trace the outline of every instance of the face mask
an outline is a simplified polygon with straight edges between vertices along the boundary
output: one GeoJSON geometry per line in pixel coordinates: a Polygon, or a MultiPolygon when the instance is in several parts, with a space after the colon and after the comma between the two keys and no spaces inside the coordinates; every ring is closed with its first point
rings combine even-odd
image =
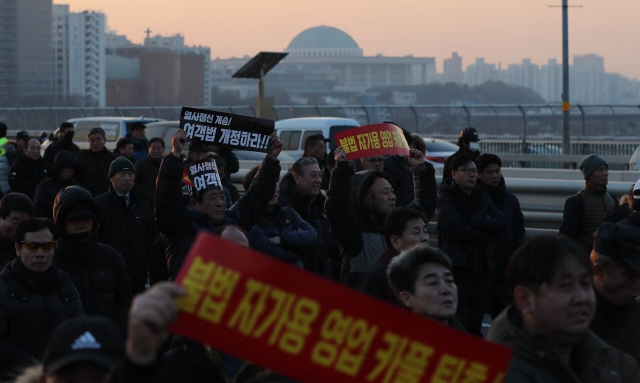
{"type": "Polygon", "coordinates": [[[66,133],[65,134],[64,139],[67,141],[72,141],[74,136],[75,132],[68,132],[66,133]]]}
{"type": "Polygon", "coordinates": [[[477,142],[470,142],[469,145],[469,149],[472,151],[478,151],[479,147],[479,143],[477,142]]]}

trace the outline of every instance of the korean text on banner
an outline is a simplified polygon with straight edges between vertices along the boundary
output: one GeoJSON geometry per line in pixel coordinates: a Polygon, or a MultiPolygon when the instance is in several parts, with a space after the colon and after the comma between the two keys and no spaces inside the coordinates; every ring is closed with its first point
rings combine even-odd
{"type": "Polygon", "coordinates": [[[187,138],[191,141],[198,139],[215,146],[223,146],[245,150],[267,153],[271,153],[270,135],[274,130],[275,125],[273,120],[263,119],[203,109],[183,107],[181,111],[180,122],[180,127],[186,132],[187,138]]]}
{"type": "Polygon", "coordinates": [[[404,136],[402,129],[393,124],[386,123],[382,124],[368,125],[343,131],[334,135],[335,141],[345,152],[349,160],[359,158],[386,155],[396,155],[400,154],[409,155],[410,148],[404,136]]]}
{"type": "Polygon", "coordinates": [[[303,382],[380,382],[389,383],[412,382],[479,382],[499,383],[503,381],[511,353],[510,349],[484,341],[362,294],[206,233],[201,233],[197,239],[175,282],[187,288],[187,295],[178,299],[180,310],[178,321],[170,330],[174,332],[303,382]]]}

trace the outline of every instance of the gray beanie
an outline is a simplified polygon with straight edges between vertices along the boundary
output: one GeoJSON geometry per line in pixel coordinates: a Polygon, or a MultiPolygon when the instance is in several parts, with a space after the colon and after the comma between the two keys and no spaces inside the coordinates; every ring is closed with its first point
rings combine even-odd
{"type": "Polygon", "coordinates": [[[583,174],[585,180],[587,180],[593,171],[597,168],[602,165],[608,165],[606,161],[597,155],[595,154],[591,154],[582,159],[579,167],[583,174]]]}

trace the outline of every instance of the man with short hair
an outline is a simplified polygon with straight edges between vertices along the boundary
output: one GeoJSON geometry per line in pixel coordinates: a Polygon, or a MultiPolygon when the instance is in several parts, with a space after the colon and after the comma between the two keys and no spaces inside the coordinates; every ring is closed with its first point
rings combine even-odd
{"type": "Polygon", "coordinates": [[[607,192],[608,176],[608,163],[603,159],[593,153],[581,159],[580,168],[585,180],[585,184],[582,190],[568,198],[565,202],[562,223],[558,232],[578,241],[589,250],[593,245],[593,236],[599,225],[603,222],[608,211],[617,206],[617,199],[607,192]]]}
{"type": "Polygon", "coordinates": [[[32,202],[26,195],[19,193],[8,193],[0,201],[0,271],[16,257],[15,246],[15,234],[17,226],[24,220],[33,216],[33,206],[32,202]]]}
{"type": "Polygon", "coordinates": [[[337,242],[330,232],[330,228],[324,208],[326,197],[321,191],[322,173],[316,158],[310,157],[302,157],[292,164],[292,170],[280,179],[278,203],[282,206],[294,209],[301,219],[311,225],[317,232],[316,244],[308,249],[308,256],[302,259],[305,269],[330,279],[339,280],[339,253],[337,242]]]}
{"type": "Polygon", "coordinates": [[[471,156],[475,159],[480,155],[479,146],[479,136],[477,130],[470,126],[465,128],[460,132],[457,144],[459,148],[456,152],[447,158],[443,167],[442,180],[441,184],[448,184],[452,182],[451,171],[451,162],[456,156],[464,154],[471,156]]]}
{"type": "Polygon", "coordinates": [[[100,127],[94,127],[89,131],[88,138],[90,146],[90,150],[82,150],[78,153],[77,162],[80,169],[80,175],[79,182],[85,188],[95,197],[108,191],[110,184],[108,174],[109,167],[111,163],[115,158],[114,154],[105,147],[106,143],[106,138],[105,131],[100,127]]]}
{"type": "Polygon", "coordinates": [[[452,270],[452,263],[446,254],[436,248],[432,248],[425,244],[421,244],[409,250],[405,251],[391,260],[387,270],[388,283],[402,304],[416,314],[464,331],[462,325],[456,320],[457,301],[458,303],[457,289],[452,270]]]}
{"type": "Polygon", "coordinates": [[[80,149],[73,141],[75,130],[73,123],[67,122],[62,122],[58,128],[59,132],[59,139],[52,142],[46,149],[44,155],[44,160],[52,164],[54,161],[57,154],[62,151],[67,151],[73,153],[74,155],[78,153],[80,149]]]}
{"type": "Polygon", "coordinates": [[[165,147],[164,140],[158,137],[153,137],[149,142],[148,156],[141,159],[135,163],[136,175],[134,185],[134,192],[139,195],[152,206],[154,205],[155,184],[162,160],[165,147]]]}
{"type": "Polygon", "coordinates": [[[137,121],[130,126],[129,131],[125,137],[130,139],[133,144],[133,158],[132,162],[135,163],[141,159],[145,158],[149,155],[148,150],[150,142],[145,136],[145,131],[146,127],[143,122],[137,121]]]}
{"type": "Polygon", "coordinates": [[[133,157],[134,153],[134,145],[131,139],[126,137],[121,137],[116,143],[116,147],[113,152],[116,157],[122,156],[128,159],[133,163],[135,162],[133,157]]]}
{"type": "Polygon", "coordinates": [[[637,299],[640,295],[640,229],[629,225],[604,223],[598,228],[593,250],[591,252],[591,260],[593,264],[594,286],[597,303],[597,309],[596,314],[590,327],[593,332],[609,344],[631,355],[640,363],[640,329],[638,325],[640,321],[640,303],[637,299]]]}
{"type": "Polygon", "coordinates": [[[15,249],[18,256],[0,272],[0,375],[6,379],[7,373],[16,372],[42,358],[47,341],[56,325],[67,319],[82,315],[83,310],[79,295],[68,274],[53,265],[56,234],[55,224],[50,219],[30,218],[21,222],[16,229],[16,240],[15,249]]]}
{"type": "Polygon", "coordinates": [[[513,348],[513,352],[505,382],[559,383],[574,382],[638,382],[638,364],[632,357],[610,346],[588,329],[596,310],[596,300],[593,288],[591,263],[583,248],[564,235],[543,235],[532,238],[514,253],[508,267],[509,281],[514,290],[515,303],[507,308],[493,322],[488,334],[488,340],[513,348]]]}
{"type": "Polygon", "coordinates": [[[371,170],[384,171],[384,157],[380,156],[375,156],[371,157],[364,157],[359,159],[360,165],[363,171],[364,170],[371,170]]]}
{"type": "Polygon", "coordinates": [[[133,295],[144,291],[148,273],[149,253],[151,246],[155,240],[156,234],[153,212],[153,208],[142,198],[132,191],[136,174],[136,167],[126,158],[121,156],[111,163],[109,173],[111,184],[110,191],[95,198],[100,211],[99,232],[99,242],[112,247],[120,253],[127,267],[133,295]]]}
{"type": "Polygon", "coordinates": [[[95,200],[87,190],[77,186],[69,186],[59,191],[54,202],[53,217],[60,234],[57,245],[54,261],[55,265],[69,274],[74,285],[77,289],[86,314],[104,316],[114,321],[124,332],[126,328],[127,313],[132,299],[131,286],[125,263],[119,253],[111,247],[98,242],[98,224],[100,220],[100,210],[95,200]]]}
{"type": "Polygon", "coordinates": [[[10,170],[9,179],[9,183],[12,191],[22,193],[26,195],[33,200],[37,186],[43,180],[51,177],[51,165],[42,158],[40,154],[41,145],[39,139],[33,138],[28,141],[28,145],[27,149],[24,153],[20,154],[10,170]]]}
{"type": "Polygon", "coordinates": [[[523,217],[518,198],[507,189],[504,178],[501,173],[502,161],[496,154],[480,154],[476,161],[478,172],[478,185],[483,192],[490,197],[492,201],[504,217],[506,226],[501,235],[494,243],[492,280],[491,281],[491,305],[490,314],[494,318],[508,305],[513,302],[512,291],[508,285],[506,275],[506,269],[509,258],[515,249],[516,249],[526,241],[526,236],[523,217]]]}
{"type": "Polygon", "coordinates": [[[394,210],[386,217],[384,227],[385,238],[387,243],[387,248],[380,256],[373,267],[364,274],[359,284],[357,289],[364,293],[390,303],[404,307],[391,289],[387,281],[387,267],[393,258],[404,251],[412,248],[419,244],[428,244],[429,239],[429,235],[427,231],[427,221],[425,215],[416,210],[408,208],[399,208],[394,210]]]}
{"type": "Polygon", "coordinates": [[[316,159],[321,170],[325,168],[326,164],[327,144],[330,140],[325,138],[322,134],[315,134],[307,137],[304,142],[303,147],[304,151],[302,157],[310,157],[316,159]]]}

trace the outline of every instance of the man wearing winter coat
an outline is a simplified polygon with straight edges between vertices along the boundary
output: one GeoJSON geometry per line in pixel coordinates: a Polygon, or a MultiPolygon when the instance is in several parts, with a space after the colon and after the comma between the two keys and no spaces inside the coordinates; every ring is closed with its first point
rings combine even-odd
{"type": "Polygon", "coordinates": [[[53,204],[56,196],[60,190],[68,186],[74,185],[78,185],[77,179],[78,177],[78,167],[75,157],[71,152],[65,151],[61,151],[56,155],[51,172],[51,177],[41,181],[37,186],[33,202],[36,216],[52,219],[53,204]]]}
{"type": "Polygon", "coordinates": [[[100,218],[100,212],[97,204],[89,192],[78,186],[69,186],[59,192],[54,202],[53,217],[60,234],[54,258],[54,264],[69,274],[80,296],[85,314],[104,316],[116,322],[123,331],[126,329],[127,315],[132,298],[131,285],[125,264],[119,253],[111,247],[98,242],[98,225],[100,218]]]}
{"type": "Polygon", "coordinates": [[[42,357],[48,340],[55,326],[67,319],[82,315],[83,310],[79,295],[68,274],[52,264],[54,255],[56,226],[51,220],[40,218],[29,218],[20,223],[16,231],[16,252],[18,257],[0,272],[0,373],[5,379],[7,373],[17,372],[21,367],[29,366],[42,357]]]}
{"type": "Polygon", "coordinates": [[[167,264],[170,278],[175,278],[193,242],[200,231],[213,232],[226,225],[238,225],[249,232],[273,196],[280,171],[280,166],[277,158],[283,146],[274,131],[271,137],[272,153],[267,154],[248,192],[236,203],[230,209],[226,209],[226,200],[223,190],[218,188],[196,192],[190,197],[189,206],[184,206],[182,199],[183,160],[182,151],[186,141],[186,132],[178,128],[172,137],[172,153],[163,159],[158,177],[154,212],[156,224],[166,243],[167,264]]]}
{"type": "Polygon", "coordinates": [[[89,191],[94,197],[107,192],[110,184],[108,174],[108,170],[111,163],[115,158],[115,155],[105,147],[106,141],[106,136],[104,130],[99,127],[93,127],[88,134],[88,139],[90,146],[90,150],[82,150],[78,153],[77,162],[80,169],[80,185],[89,191]]]}
{"type": "Polygon", "coordinates": [[[563,235],[543,235],[532,238],[514,253],[509,264],[509,281],[514,290],[515,303],[507,308],[493,321],[487,337],[488,340],[512,348],[513,352],[505,380],[506,383],[528,382],[532,383],[639,382],[639,370],[636,361],[630,356],[606,343],[588,329],[596,310],[596,300],[593,287],[591,262],[580,245],[563,235]]]}
{"type": "Polygon", "coordinates": [[[79,148],[73,141],[75,130],[73,123],[67,122],[62,122],[59,127],[60,136],[58,140],[53,141],[46,149],[43,157],[47,162],[52,163],[55,161],[55,158],[59,152],[64,151],[70,152],[75,156],[79,152],[79,148]]]}
{"type": "Polygon", "coordinates": [[[133,295],[144,291],[148,273],[149,251],[155,239],[155,226],[152,207],[143,199],[132,191],[136,174],[136,167],[126,158],[121,156],[111,163],[109,174],[111,184],[110,191],[95,198],[100,211],[99,242],[111,247],[120,253],[127,267],[133,295]]]}
{"type": "MultiPolygon", "coordinates": [[[[356,288],[362,275],[372,267],[380,255],[387,247],[383,230],[385,216],[401,205],[396,197],[394,186],[388,175],[382,172],[370,170],[354,173],[348,164],[345,151],[339,148],[335,150],[336,167],[333,171],[325,205],[326,212],[332,231],[340,245],[342,261],[341,283],[356,288]]],[[[407,207],[423,212],[429,220],[435,210],[437,194],[435,182],[435,171],[432,165],[425,162],[424,154],[416,149],[411,149],[408,160],[414,177],[414,200],[407,207]]]]}
{"type": "Polygon", "coordinates": [[[152,206],[154,205],[155,185],[163,157],[165,146],[164,141],[160,138],[156,137],[149,140],[149,155],[135,162],[136,174],[134,185],[134,192],[140,196],[152,206]]]}
{"type": "Polygon", "coordinates": [[[16,161],[10,170],[9,177],[9,183],[13,192],[23,193],[33,200],[37,185],[43,180],[51,176],[51,165],[45,161],[40,154],[40,141],[34,138],[29,140],[27,148],[24,153],[19,155],[16,161]]]}
{"type": "Polygon", "coordinates": [[[490,281],[493,265],[493,253],[494,245],[505,229],[505,219],[487,195],[482,192],[476,184],[478,171],[473,156],[462,154],[451,160],[451,174],[453,183],[441,185],[438,201],[437,222],[438,246],[453,260],[454,274],[458,288],[459,303],[457,316],[461,323],[470,333],[481,336],[481,327],[484,314],[488,312],[488,298],[490,294],[490,281]]]}

